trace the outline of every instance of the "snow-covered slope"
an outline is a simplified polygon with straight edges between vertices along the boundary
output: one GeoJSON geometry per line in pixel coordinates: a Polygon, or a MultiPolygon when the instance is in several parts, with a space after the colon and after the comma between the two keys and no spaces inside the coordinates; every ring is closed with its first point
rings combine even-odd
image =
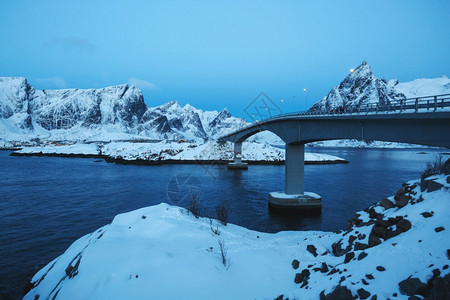
{"type": "Polygon", "coordinates": [[[450,79],[445,76],[439,78],[429,79],[418,79],[408,82],[401,82],[394,85],[395,90],[400,93],[404,94],[407,98],[411,98],[432,95],[446,94],[450,94],[450,79]]]}
{"type": "Polygon", "coordinates": [[[82,299],[308,299],[407,299],[411,296],[428,296],[432,299],[449,299],[450,228],[448,222],[450,194],[449,176],[436,175],[424,181],[422,191],[420,181],[407,182],[395,195],[355,215],[345,232],[333,233],[311,231],[301,232],[294,231],[271,234],[252,231],[229,223],[226,227],[217,221],[204,218],[197,219],[184,209],[164,204],[144,208],[116,216],[113,222],[77,240],[64,253],[39,271],[32,279],[31,290],[23,299],[82,299]]]}

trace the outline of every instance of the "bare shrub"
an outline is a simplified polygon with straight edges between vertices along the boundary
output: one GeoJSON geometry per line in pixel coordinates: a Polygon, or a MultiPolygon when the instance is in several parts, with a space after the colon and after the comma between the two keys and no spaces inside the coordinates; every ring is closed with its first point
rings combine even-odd
{"type": "Polygon", "coordinates": [[[439,155],[436,155],[435,159],[427,163],[426,167],[424,171],[421,176],[421,179],[423,179],[430,176],[438,174],[443,173],[444,159],[442,154],[437,154],[439,155]]]}
{"type": "Polygon", "coordinates": [[[216,211],[216,216],[219,221],[224,225],[226,226],[228,222],[229,216],[231,213],[231,201],[227,200],[223,200],[217,205],[215,209],[216,211]]]}
{"type": "Polygon", "coordinates": [[[213,223],[213,219],[211,218],[209,218],[210,226],[211,231],[216,235],[220,235],[220,232],[219,229],[217,224],[214,228],[213,223]]]}
{"type": "Polygon", "coordinates": [[[199,198],[196,193],[191,193],[191,200],[188,206],[188,210],[196,217],[194,218],[199,218],[200,214],[201,216],[202,208],[199,199],[199,198]]]}
{"type": "Polygon", "coordinates": [[[224,243],[224,241],[220,240],[217,242],[219,243],[219,247],[221,252],[221,259],[222,263],[227,270],[231,265],[231,262],[229,257],[228,256],[227,252],[228,250],[224,243]]]}

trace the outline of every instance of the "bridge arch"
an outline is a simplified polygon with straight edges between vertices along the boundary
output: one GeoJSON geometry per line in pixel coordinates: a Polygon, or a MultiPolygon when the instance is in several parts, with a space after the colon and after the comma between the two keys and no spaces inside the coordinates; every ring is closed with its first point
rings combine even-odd
{"type": "Polygon", "coordinates": [[[269,204],[293,208],[321,207],[321,200],[319,195],[304,192],[304,145],[310,142],[341,139],[376,140],[390,142],[398,142],[450,148],[450,138],[448,134],[450,130],[450,94],[444,95],[425,97],[421,99],[403,99],[391,104],[381,113],[379,107],[367,107],[359,108],[359,112],[346,112],[337,115],[329,114],[314,115],[302,113],[294,113],[282,115],[254,123],[220,138],[219,141],[229,141],[235,143],[235,154],[242,151],[242,142],[256,133],[266,130],[273,132],[283,140],[286,144],[285,175],[285,187],[284,192],[269,193],[269,204]]]}

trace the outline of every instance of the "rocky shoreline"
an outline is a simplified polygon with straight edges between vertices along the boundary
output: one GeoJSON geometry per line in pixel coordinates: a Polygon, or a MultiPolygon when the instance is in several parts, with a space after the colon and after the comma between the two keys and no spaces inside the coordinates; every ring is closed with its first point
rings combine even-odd
{"type": "MultiPolygon", "coordinates": [[[[9,156],[24,157],[50,157],[73,158],[94,158],[103,159],[107,162],[112,163],[130,165],[153,165],[176,164],[189,164],[222,165],[226,165],[233,160],[175,160],[171,159],[159,160],[147,160],[141,159],[129,160],[121,158],[116,158],[105,155],[95,154],[79,154],[67,153],[69,154],[61,153],[26,153],[12,152],[9,156]]],[[[350,162],[346,160],[325,160],[321,161],[305,161],[305,165],[315,165],[338,164],[347,164],[350,162]]],[[[270,161],[261,160],[257,161],[245,161],[250,165],[284,165],[285,161],[284,160],[276,161],[270,161]]]]}

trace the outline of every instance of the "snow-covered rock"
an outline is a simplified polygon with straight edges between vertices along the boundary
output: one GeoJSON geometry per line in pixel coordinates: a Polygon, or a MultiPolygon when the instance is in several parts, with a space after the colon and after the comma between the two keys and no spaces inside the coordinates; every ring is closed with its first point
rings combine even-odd
{"type": "Polygon", "coordinates": [[[393,101],[408,98],[446,94],[450,93],[450,80],[445,75],[439,78],[429,79],[418,79],[408,82],[400,83],[398,80],[394,79],[388,81],[384,78],[380,79],[374,76],[367,61],[365,61],[346,77],[339,85],[334,87],[328,94],[311,107],[310,111],[314,111],[329,112],[333,110],[348,109],[356,109],[362,105],[372,104],[387,105],[393,101]]]}
{"type": "Polygon", "coordinates": [[[390,84],[384,79],[379,79],[374,76],[368,63],[365,61],[346,77],[339,85],[335,87],[322,99],[311,107],[310,111],[317,111],[328,112],[334,109],[347,108],[345,109],[357,108],[361,105],[368,104],[374,104],[378,103],[383,105],[388,104],[393,100],[407,98],[404,94],[397,92],[392,84],[390,84]]]}
{"type": "Polygon", "coordinates": [[[270,234],[253,231],[230,224],[223,226],[220,222],[206,218],[197,219],[184,209],[164,204],[144,208],[116,216],[111,223],[77,240],[60,256],[39,271],[31,281],[31,289],[23,299],[104,299],[272,299],[318,299],[321,293],[326,299],[365,299],[377,295],[377,299],[408,299],[412,294],[420,297],[441,294],[441,299],[448,298],[447,286],[441,282],[448,282],[450,250],[450,230],[448,219],[450,212],[449,176],[436,175],[428,180],[437,181],[442,187],[431,192],[421,191],[419,181],[412,181],[405,184],[395,197],[391,197],[357,214],[345,232],[335,233],[311,231],[293,231],[270,234]],[[347,296],[338,298],[337,294],[347,296]]]}

